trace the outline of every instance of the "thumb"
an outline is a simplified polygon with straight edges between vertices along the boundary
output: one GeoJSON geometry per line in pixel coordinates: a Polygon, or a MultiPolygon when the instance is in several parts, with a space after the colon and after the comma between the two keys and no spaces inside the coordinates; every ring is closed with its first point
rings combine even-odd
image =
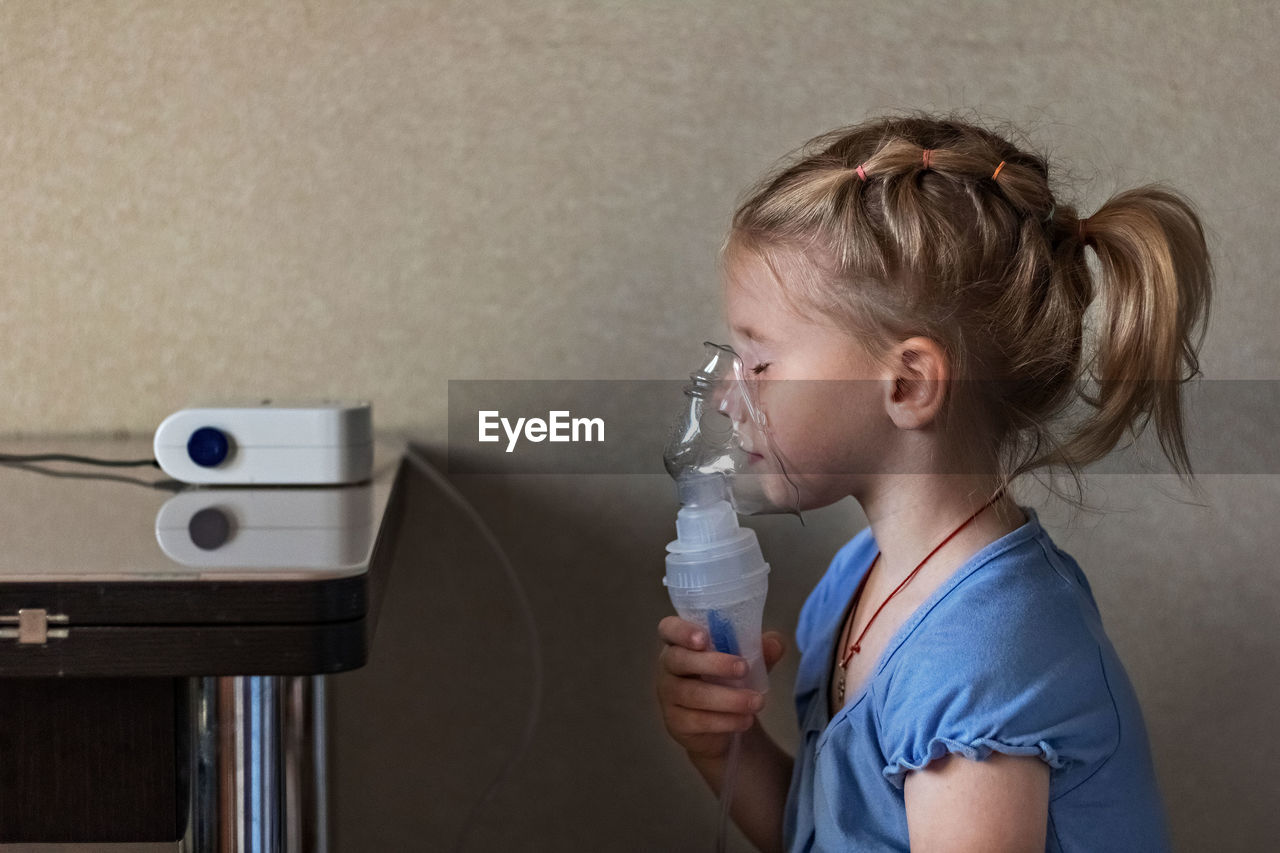
{"type": "Polygon", "coordinates": [[[779,632],[771,631],[762,634],[762,651],[767,671],[771,671],[773,667],[785,654],[786,646],[782,636],[779,632]]]}

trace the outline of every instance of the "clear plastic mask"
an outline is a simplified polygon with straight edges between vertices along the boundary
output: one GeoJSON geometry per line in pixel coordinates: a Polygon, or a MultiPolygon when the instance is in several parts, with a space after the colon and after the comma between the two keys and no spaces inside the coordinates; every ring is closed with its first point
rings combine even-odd
{"type": "Polygon", "coordinates": [[[705,358],[683,390],[687,401],[672,426],[663,456],[667,472],[676,480],[680,501],[684,506],[700,506],[727,499],[738,514],[789,513],[799,516],[799,489],[789,477],[786,462],[771,437],[766,416],[741,358],[728,346],[704,341],[705,358]]]}

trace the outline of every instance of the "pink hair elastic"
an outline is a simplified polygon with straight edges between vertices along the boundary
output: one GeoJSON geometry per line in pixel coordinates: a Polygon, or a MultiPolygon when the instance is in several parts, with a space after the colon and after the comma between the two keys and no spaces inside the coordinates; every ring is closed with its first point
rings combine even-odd
{"type": "Polygon", "coordinates": [[[862,165],[861,164],[856,167],[856,172],[861,180],[865,182],[867,180],[867,176],[862,165]]]}
{"type": "Polygon", "coordinates": [[[923,167],[926,171],[931,168],[931,159],[932,149],[923,149],[923,167]]]}

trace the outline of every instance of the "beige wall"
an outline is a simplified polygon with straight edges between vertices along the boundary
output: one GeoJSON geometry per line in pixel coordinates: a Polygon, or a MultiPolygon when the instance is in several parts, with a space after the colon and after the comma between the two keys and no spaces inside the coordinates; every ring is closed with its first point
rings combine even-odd
{"type": "MultiPolygon", "coordinates": [[[[1266,0],[1235,3],[989,2],[475,2],[0,2],[0,374],[0,433],[149,431],[169,412],[195,402],[233,397],[358,397],[373,400],[377,425],[443,444],[449,378],[679,378],[700,340],[719,332],[713,258],[736,195],[787,150],[827,128],[895,108],[970,108],[1017,123],[1069,170],[1086,214],[1117,189],[1163,179],[1192,195],[1203,211],[1220,276],[1202,365],[1208,378],[1276,378],[1280,363],[1276,164],[1279,6],[1266,0]]],[[[1180,849],[1250,850],[1280,834],[1271,773],[1280,753],[1270,711],[1277,704],[1276,560],[1270,555],[1277,477],[1206,477],[1207,508],[1179,505],[1151,478],[1099,478],[1093,499],[1123,513],[1074,522],[1037,502],[1093,581],[1108,627],[1143,699],[1180,849]]],[[[609,647],[639,644],[638,671],[616,676],[619,686],[647,678],[652,628],[666,605],[653,583],[672,508],[665,486],[630,490],[603,523],[648,531],[649,562],[602,540],[595,557],[636,562],[627,581],[646,602],[633,628],[602,641],[609,647]]],[[[784,629],[833,550],[861,524],[856,508],[831,509],[806,530],[763,524],[777,556],[771,620],[784,629]]],[[[668,780],[709,823],[714,807],[657,735],[635,791],[656,797],[668,780]]],[[[512,834],[536,824],[536,793],[556,783],[525,764],[504,819],[512,834]]],[[[563,677],[548,712],[572,712],[581,659],[570,644],[550,646],[549,673],[563,677]]],[[[529,545],[512,556],[534,576],[543,570],[535,538],[521,539],[512,497],[490,503],[496,526],[529,545]]],[[[557,493],[566,515],[542,519],[549,532],[601,506],[597,483],[557,493]]],[[[618,718],[653,727],[647,691],[618,718]]],[[[344,812],[351,834],[363,815],[397,833],[374,809],[344,812]]],[[[547,480],[512,480],[513,494],[555,490],[547,480]]],[[[546,596],[540,619],[556,620],[557,599],[546,596]]]]}

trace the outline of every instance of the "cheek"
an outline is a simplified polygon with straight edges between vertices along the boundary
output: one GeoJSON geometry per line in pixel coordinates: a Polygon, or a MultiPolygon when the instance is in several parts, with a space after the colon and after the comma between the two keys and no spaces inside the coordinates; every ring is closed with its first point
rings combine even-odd
{"type": "Polygon", "coordinates": [[[821,380],[777,380],[763,391],[768,396],[769,406],[790,421],[798,423],[820,424],[841,408],[840,403],[834,392],[838,391],[841,383],[821,380]]]}
{"type": "Polygon", "coordinates": [[[762,406],[766,413],[771,439],[783,456],[795,467],[798,474],[824,473],[833,455],[839,454],[844,437],[837,411],[822,396],[818,387],[801,388],[805,383],[777,382],[777,387],[769,389],[763,396],[768,402],[762,406]]]}
{"type": "Polygon", "coordinates": [[[776,387],[767,389],[764,396],[768,401],[767,413],[772,441],[798,475],[817,476],[835,474],[863,473],[878,442],[875,430],[874,406],[878,404],[878,390],[863,383],[778,381],[776,387]]]}

